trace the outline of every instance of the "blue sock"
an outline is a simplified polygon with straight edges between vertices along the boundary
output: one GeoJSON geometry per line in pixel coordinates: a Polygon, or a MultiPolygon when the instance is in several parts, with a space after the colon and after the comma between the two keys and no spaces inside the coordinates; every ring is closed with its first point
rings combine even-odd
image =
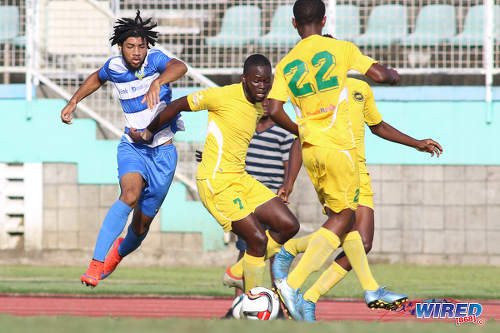
{"type": "Polygon", "coordinates": [[[133,209],[118,199],[110,208],[107,213],[100,230],[97,240],[93,257],[93,259],[104,262],[107,253],[112,244],[121,233],[127,221],[128,216],[133,209]]]}
{"type": "Polygon", "coordinates": [[[134,232],[132,228],[132,224],[130,224],[128,229],[127,234],[124,240],[120,245],[118,249],[118,254],[122,257],[124,257],[132,252],[140,246],[142,242],[145,238],[149,230],[149,229],[141,235],[137,236],[134,232]]]}

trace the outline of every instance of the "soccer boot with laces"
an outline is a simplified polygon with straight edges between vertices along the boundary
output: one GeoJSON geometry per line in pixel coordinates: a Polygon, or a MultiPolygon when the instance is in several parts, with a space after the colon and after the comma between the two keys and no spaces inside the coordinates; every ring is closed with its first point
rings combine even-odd
{"type": "Polygon", "coordinates": [[[370,308],[379,308],[389,310],[394,310],[402,304],[408,301],[407,296],[403,294],[399,294],[391,292],[385,289],[387,287],[383,286],[374,291],[365,291],[364,295],[366,304],[370,308]]]}
{"type": "Polygon", "coordinates": [[[316,304],[310,301],[305,300],[302,293],[298,293],[298,301],[297,303],[299,312],[301,313],[303,321],[312,322],[316,321],[315,310],[316,304]]]}
{"type": "Polygon", "coordinates": [[[230,267],[228,267],[225,272],[223,276],[222,281],[223,285],[224,285],[228,287],[233,287],[238,288],[244,291],[244,278],[242,277],[237,277],[232,274],[230,270],[230,267]]]}
{"type": "Polygon", "coordinates": [[[92,288],[96,287],[97,285],[103,270],[104,263],[93,259],[90,263],[88,268],[85,273],[81,276],[81,283],[92,288]]]}
{"type": "Polygon", "coordinates": [[[275,279],[274,281],[278,294],[282,301],[289,315],[294,319],[300,321],[303,319],[297,308],[298,294],[298,290],[299,289],[295,290],[289,286],[286,279],[275,279]]]}
{"type": "Polygon", "coordinates": [[[103,271],[101,275],[101,280],[104,279],[110,275],[116,268],[123,258],[119,254],[118,250],[121,243],[123,242],[124,238],[120,238],[116,239],[109,253],[105,258],[103,271]]]}
{"type": "Polygon", "coordinates": [[[274,261],[272,267],[272,271],[274,279],[286,279],[288,275],[289,269],[295,257],[293,255],[286,251],[283,245],[280,250],[274,257],[274,261]]]}

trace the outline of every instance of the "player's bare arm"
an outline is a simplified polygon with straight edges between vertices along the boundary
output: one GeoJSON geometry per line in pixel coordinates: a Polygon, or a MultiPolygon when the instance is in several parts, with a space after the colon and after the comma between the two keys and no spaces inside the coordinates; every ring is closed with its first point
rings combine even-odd
{"type": "Polygon", "coordinates": [[[166,68],[157,79],[152,82],[150,87],[148,91],[141,102],[142,103],[146,102],[148,109],[152,110],[160,101],[160,87],[165,84],[175,81],[183,76],[187,71],[187,66],[181,61],[176,59],[172,59],[167,63],[166,68]]]}
{"type": "Polygon", "coordinates": [[[288,198],[292,191],[293,191],[293,187],[301,167],[302,163],[302,156],[300,140],[299,138],[296,138],[292,145],[290,149],[289,156],[288,167],[285,176],[284,180],[283,185],[278,191],[278,195],[284,202],[288,204],[288,198]]]}
{"type": "Polygon", "coordinates": [[[278,197],[280,197],[283,201],[284,203],[288,205],[289,203],[285,198],[283,194],[284,192],[285,194],[285,183],[286,175],[288,172],[289,165],[289,161],[283,161],[284,171],[284,180],[277,192],[278,197]]]}
{"type": "Polygon", "coordinates": [[[66,106],[62,109],[61,114],[61,121],[67,124],[72,124],[72,114],[76,109],[77,105],[80,101],[94,92],[102,86],[106,82],[100,80],[98,76],[98,70],[89,76],[80,87],[68,102],[66,106]]]}
{"type": "Polygon", "coordinates": [[[298,128],[297,124],[293,122],[285,112],[283,108],[284,102],[273,99],[269,99],[269,103],[268,110],[270,116],[274,122],[283,128],[295,135],[298,136],[298,128]]]}
{"type": "Polygon", "coordinates": [[[376,82],[381,83],[385,83],[395,85],[399,83],[400,79],[398,72],[394,69],[386,67],[377,63],[373,63],[366,73],[366,77],[367,76],[376,82]]]}
{"type": "Polygon", "coordinates": [[[413,138],[401,132],[387,123],[383,121],[378,124],[370,127],[371,132],[376,135],[386,140],[398,143],[412,147],[422,152],[429,152],[433,157],[435,153],[438,158],[442,154],[443,150],[439,143],[431,139],[427,139],[419,140],[413,138]]]}
{"type": "Polygon", "coordinates": [[[136,143],[142,143],[150,141],[154,133],[155,133],[165,124],[169,122],[182,111],[191,111],[186,95],[172,102],[161,112],[156,116],[144,131],[139,131],[135,128],[131,128],[129,135],[136,143]]]}

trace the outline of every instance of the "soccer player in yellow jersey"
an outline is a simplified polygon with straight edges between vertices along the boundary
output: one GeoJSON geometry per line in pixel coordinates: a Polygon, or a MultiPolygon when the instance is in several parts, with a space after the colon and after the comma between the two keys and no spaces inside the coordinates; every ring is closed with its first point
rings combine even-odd
{"type": "Polygon", "coordinates": [[[302,259],[286,278],[280,279],[275,276],[275,284],[291,316],[300,320],[302,316],[297,309],[299,298],[298,290],[311,272],[318,270],[337,247],[341,244],[365,291],[365,298],[370,306],[381,307],[380,302],[393,303],[406,299],[405,295],[391,293],[379,287],[371,274],[361,239],[357,231],[350,232],[354,213],[357,207],[359,198],[359,175],[356,150],[347,109],[348,92],[345,83],[348,71],[352,69],[366,75],[377,82],[395,84],[400,80],[395,70],[388,69],[361,53],[355,45],[347,41],[337,40],[321,36],[322,29],[326,21],[324,3],[320,0],[297,0],[293,8],[294,17],[291,21],[302,39],[280,62],[276,68],[273,86],[268,96],[270,115],[276,123],[300,137],[304,164],[326,213],[329,217],[322,226],[312,237],[302,259]],[[284,113],[283,104],[290,98],[298,117],[298,126],[284,113]]]}
{"type": "Polygon", "coordinates": [[[145,131],[141,132],[131,129],[131,137],[136,141],[148,141],[156,131],[182,111],[193,111],[208,110],[207,137],[204,146],[202,160],[198,167],[196,176],[199,196],[204,205],[226,231],[232,231],[243,238],[247,243],[247,249],[241,261],[229,268],[224,277],[226,285],[230,283],[247,291],[257,286],[262,286],[265,267],[264,260],[273,256],[278,252],[283,244],[297,233],[299,225],[295,217],[283,202],[269,189],[247,173],[245,169],[245,159],[250,141],[255,131],[257,122],[263,114],[262,102],[269,92],[271,85],[272,68],[268,59],[259,53],[247,57],[244,65],[241,83],[199,91],[173,101],[152,121],[145,131]],[[260,223],[265,224],[271,228],[265,231],[260,223]]]}
{"type": "MultiPolygon", "coordinates": [[[[417,140],[399,131],[383,121],[382,116],[377,109],[371,88],[365,81],[347,77],[346,83],[349,93],[349,114],[352,122],[352,126],[358,154],[358,163],[360,178],[360,187],[358,208],[355,213],[355,221],[352,231],[358,231],[361,236],[366,254],[371,250],[374,231],[374,214],[373,193],[364,152],[365,123],[369,126],[371,131],[378,136],[387,140],[413,147],[420,151],[429,153],[438,157],[442,152],[441,146],[432,139],[417,140]]],[[[299,311],[302,315],[304,320],[315,321],[315,305],[319,298],[345,277],[352,268],[343,251],[331,265],[324,271],[320,277],[304,294],[299,296],[299,311]]],[[[302,237],[292,239],[286,242],[281,252],[277,255],[281,262],[281,266],[272,266],[281,274],[287,273],[292,260],[297,254],[305,251],[313,234],[302,237]]],[[[279,194],[286,203],[302,163],[299,143],[295,142],[291,150],[289,167],[282,191],[279,194]]],[[[389,310],[392,305],[388,305],[389,310]]]]}

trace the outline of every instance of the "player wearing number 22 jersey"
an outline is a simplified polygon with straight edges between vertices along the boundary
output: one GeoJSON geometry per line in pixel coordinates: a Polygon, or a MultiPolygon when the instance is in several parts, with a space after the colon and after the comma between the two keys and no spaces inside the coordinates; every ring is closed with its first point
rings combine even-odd
{"type": "Polygon", "coordinates": [[[273,270],[275,284],[286,307],[294,318],[300,320],[315,320],[313,301],[305,297],[298,291],[310,274],[320,268],[337,247],[342,246],[356,273],[366,295],[374,295],[365,298],[369,307],[383,307],[406,298],[403,294],[386,297],[371,274],[359,232],[351,230],[353,216],[359,202],[359,176],[356,147],[348,113],[348,103],[349,95],[346,84],[348,70],[355,70],[379,82],[396,83],[398,79],[397,73],[380,65],[374,60],[362,54],[356,46],[350,42],[320,36],[326,21],[324,3],[320,0],[297,0],[294,5],[292,22],[302,40],[280,61],[276,68],[273,86],[269,94],[269,113],[275,122],[300,137],[304,165],[311,179],[324,210],[328,217],[320,229],[312,235],[306,251],[296,267],[288,274],[289,261],[294,259],[283,247],[274,259],[273,270]],[[289,97],[296,111],[298,125],[291,122],[283,110],[283,104],[289,97]]]}
{"type": "Polygon", "coordinates": [[[362,54],[355,45],[347,41],[336,40],[318,35],[311,35],[297,44],[281,61],[276,68],[274,83],[268,98],[285,101],[289,96],[296,111],[300,137],[303,147],[304,164],[318,193],[321,203],[335,212],[348,208],[356,209],[359,191],[359,176],[354,137],[347,108],[349,95],[347,87],[345,87],[348,70],[354,69],[364,74],[376,61],[362,54]]]}

